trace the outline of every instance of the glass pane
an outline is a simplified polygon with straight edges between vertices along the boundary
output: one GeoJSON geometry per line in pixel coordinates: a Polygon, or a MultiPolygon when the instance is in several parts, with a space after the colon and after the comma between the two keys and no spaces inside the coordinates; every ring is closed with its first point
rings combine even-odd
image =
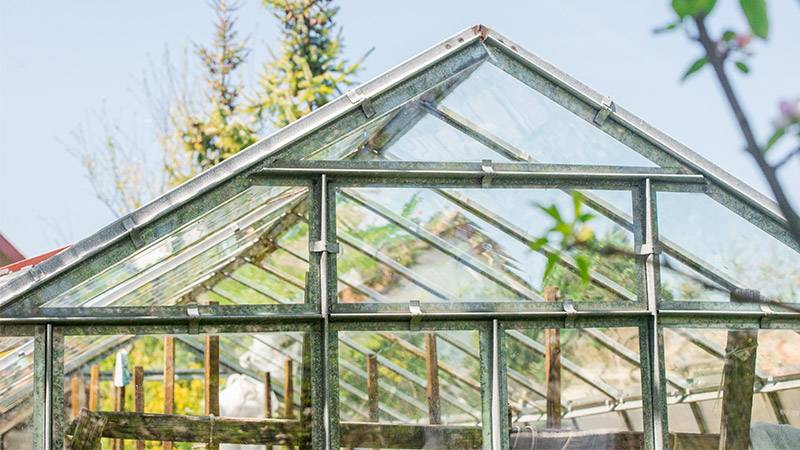
{"type": "MultiPolygon", "coordinates": [[[[685,259],[693,261],[722,278],[731,280],[739,288],[759,290],[764,297],[783,302],[800,302],[800,254],[705,195],[701,194],[658,192],[659,237],[667,255],[676,259],[681,254],[685,259]]],[[[668,267],[662,268],[662,290],[669,292],[678,300],[700,300],[723,301],[730,298],[727,292],[700,282],[694,277],[681,272],[682,268],[679,264],[675,270],[668,267]],[[694,283],[696,287],[688,292],[682,292],[682,283],[673,278],[681,277],[694,283]]]]}
{"type": "Polygon", "coordinates": [[[639,329],[635,327],[621,328],[560,329],[513,329],[505,331],[505,342],[508,395],[512,448],[531,448],[536,443],[537,448],[581,448],[604,449],[643,449],[642,432],[643,428],[641,376],[639,362],[639,329]]]}
{"type": "Polygon", "coordinates": [[[272,332],[247,334],[193,335],[68,336],[65,340],[65,431],[67,443],[90,426],[89,418],[107,418],[101,432],[103,448],[111,448],[112,437],[124,437],[126,448],[134,448],[135,438],[145,438],[148,449],[162,449],[162,440],[174,440],[176,449],[189,450],[197,443],[208,443],[210,438],[217,443],[241,445],[252,444],[303,444],[310,435],[310,345],[308,334],[303,332],[272,332]],[[141,423],[133,427],[117,420],[114,411],[165,415],[148,420],[141,416],[132,416],[141,423]],[[215,371],[218,375],[218,385],[206,384],[206,379],[213,380],[215,371]],[[211,423],[209,414],[226,419],[211,423]],[[141,387],[137,386],[137,373],[143,374],[141,387]]]}
{"type": "MultiPolygon", "coordinates": [[[[597,240],[594,247],[566,248],[558,265],[544,278],[548,255],[561,248],[560,241],[534,251],[530,245],[554,226],[554,218],[535,205],[555,206],[569,222],[575,217],[573,201],[569,194],[558,190],[469,189],[341,188],[337,197],[337,235],[343,249],[337,257],[340,302],[406,302],[413,299],[428,302],[459,301],[541,301],[543,285],[559,286],[564,298],[579,300],[636,300],[635,262],[629,257],[633,244],[632,234],[585,204],[579,212],[595,215],[587,224],[597,240]],[[589,281],[582,281],[577,259],[587,259],[593,275],[589,281]],[[596,248],[616,249],[618,254],[602,255],[596,248]]],[[[630,203],[630,192],[615,192],[607,198],[626,199],[622,204],[630,203]]]]}
{"type": "Polygon", "coordinates": [[[585,121],[552,100],[525,85],[491,64],[484,63],[450,94],[443,101],[444,107],[452,110],[491,133],[501,138],[531,157],[531,161],[551,163],[640,166],[655,166],[653,162],[608,135],[592,124],[585,121]]]}
{"type": "MultiPolygon", "coordinates": [[[[186,300],[181,297],[190,293],[202,296],[202,292],[214,292],[217,297],[223,296],[222,304],[277,303],[252,290],[261,288],[271,293],[270,286],[248,286],[249,290],[239,286],[253,273],[248,261],[258,266],[266,265],[295,274],[302,274],[302,281],[307,270],[308,232],[306,213],[308,205],[307,188],[265,187],[254,187],[239,196],[171,235],[153,244],[47,303],[47,307],[84,307],[173,305],[186,300]],[[299,258],[279,259],[271,254],[281,246],[292,249],[299,258]],[[229,278],[239,279],[238,284],[229,278]],[[224,289],[229,295],[222,295],[224,289]]],[[[304,297],[300,294],[287,296],[285,300],[290,303],[302,303],[304,297]]]]}
{"type": "Polygon", "coordinates": [[[478,331],[403,332],[389,331],[350,332],[339,332],[339,407],[341,448],[397,448],[408,449],[441,448],[482,449],[481,412],[481,387],[478,331]]]}
{"type": "Polygon", "coordinates": [[[665,362],[668,377],[685,381],[684,390],[675,385],[668,385],[668,407],[670,431],[679,448],[693,449],[702,443],[716,449],[722,422],[735,432],[730,434],[732,442],[747,446],[747,429],[750,433],[752,449],[796,449],[796,439],[790,441],[786,438],[800,432],[800,389],[797,382],[800,377],[800,333],[796,330],[739,330],[664,328],[665,362]]]}
{"type": "Polygon", "coordinates": [[[32,426],[33,348],[33,339],[26,337],[0,337],[0,441],[0,448],[27,450],[32,449],[33,431],[32,426]]]}

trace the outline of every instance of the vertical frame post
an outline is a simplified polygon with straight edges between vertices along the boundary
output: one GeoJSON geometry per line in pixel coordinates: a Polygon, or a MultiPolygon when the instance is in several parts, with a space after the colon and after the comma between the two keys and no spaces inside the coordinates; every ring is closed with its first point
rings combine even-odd
{"type": "Polygon", "coordinates": [[[643,398],[644,434],[645,449],[666,449],[669,444],[666,397],[666,382],[663,353],[663,337],[659,322],[658,310],[659,262],[656,252],[658,231],[657,216],[657,203],[651,180],[647,177],[633,194],[634,240],[637,251],[640,255],[638,264],[642,267],[644,275],[644,290],[648,315],[644,338],[640,329],[640,349],[643,398]]]}
{"type": "Polygon", "coordinates": [[[33,384],[33,407],[32,416],[33,450],[48,450],[50,445],[49,428],[50,424],[49,399],[49,392],[50,352],[49,341],[50,329],[49,325],[36,326],[34,337],[33,384]]]}
{"type": "Polygon", "coordinates": [[[52,365],[50,377],[51,395],[51,415],[52,419],[49,432],[52,437],[51,448],[54,450],[61,450],[64,446],[64,424],[65,406],[64,383],[64,337],[62,329],[48,325],[50,330],[51,342],[51,363],[52,365]]]}

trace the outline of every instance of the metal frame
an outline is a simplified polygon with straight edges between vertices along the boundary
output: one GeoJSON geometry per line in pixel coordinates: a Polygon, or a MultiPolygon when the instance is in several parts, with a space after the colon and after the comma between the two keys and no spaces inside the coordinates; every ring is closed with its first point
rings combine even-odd
{"type": "MultiPolygon", "coordinates": [[[[657,192],[689,192],[707,196],[796,251],[800,251],[774,203],[662,133],[492,30],[477,25],[460,33],[359,88],[356,95],[345,95],[114,223],[65,252],[0,285],[0,336],[21,335],[34,337],[33,419],[36,450],[61,448],[63,438],[64,336],[79,334],[154,334],[200,332],[213,333],[304,330],[313,338],[314,448],[338,448],[338,330],[376,331],[470,329],[480,332],[480,359],[483,436],[484,448],[508,448],[508,417],[502,404],[508,404],[508,383],[517,377],[506,365],[504,348],[508,330],[516,328],[584,328],[634,326],[639,328],[638,356],[601,334],[592,335],[599,344],[641,368],[644,441],[648,449],[668,448],[667,404],[696,401],[708,393],[687,393],[685,381],[665,372],[663,330],[674,327],[800,329],[800,311],[773,305],[767,310],[757,303],[670,302],[659,299],[661,251],[728,289],[736,288],[736,281],[658,233],[657,192]],[[587,204],[633,234],[637,254],[636,291],[623,296],[627,301],[583,302],[574,310],[565,302],[537,302],[536,293],[524,286],[508,286],[530,297],[530,302],[431,303],[385,302],[375,290],[342,280],[337,271],[336,247],[347,237],[336,235],[336,190],[363,186],[429,189],[490,223],[519,242],[530,244],[531,236],[501,218],[490,217],[488,210],[455,195],[450,188],[513,189],[612,189],[632,192],[631,217],[595,196],[586,195],[587,204]],[[61,308],[42,305],[181,228],[249,188],[258,185],[308,186],[309,256],[269,243],[308,264],[304,304],[289,304],[274,294],[275,305],[187,306],[183,304],[131,307],[61,308]],[[658,164],[663,168],[545,164],[438,103],[481,63],[490,63],[658,164]],[[425,115],[433,116],[497,153],[498,161],[437,163],[398,161],[384,148],[398,139],[425,115]],[[378,119],[384,121],[375,134],[386,133],[381,161],[305,161],[301,160],[378,119]],[[375,301],[363,304],[339,304],[336,298],[340,281],[375,301]],[[667,384],[686,392],[680,398],[668,397],[667,384]]],[[[208,269],[179,294],[193,300],[204,290],[217,293],[212,285],[225,278],[248,284],[231,273],[253,255],[265,253],[264,244],[256,238],[236,255],[208,269]]],[[[503,278],[490,268],[451,249],[435,235],[416,230],[388,210],[354,197],[361,204],[490,280],[503,278]]],[[[293,286],[303,286],[301,281],[273,266],[258,265],[293,286]]],[[[303,219],[297,210],[286,208],[279,219],[290,225],[303,219]]],[[[799,378],[768,384],[771,390],[798,386],[799,378]]],[[[594,283],[612,290],[620,288],[593,272],[594,283]]],[[[382,264],[392,263],[375,251],[382,264]]]]}

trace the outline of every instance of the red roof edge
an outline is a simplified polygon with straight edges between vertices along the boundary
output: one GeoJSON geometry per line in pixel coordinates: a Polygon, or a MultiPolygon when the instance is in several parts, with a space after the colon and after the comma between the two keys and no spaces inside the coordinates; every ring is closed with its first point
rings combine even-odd
{"type": "Polygon", "coordinates": [[[21,260],[11,264],[1,267],[0,268],[0,274],[10,272],[15,272],[27,267],[32,266],[50,258],[68,248],[70,246],[64,246],[66,247],[59,248],[31,258],[21,260]]]}
{"type": "Polygon", "coordinates": [[[24,255],[6,238],[0,232],[0,255],[4,256],[4,259],[13,263],[20,261],[25,259],[24,255]]]}

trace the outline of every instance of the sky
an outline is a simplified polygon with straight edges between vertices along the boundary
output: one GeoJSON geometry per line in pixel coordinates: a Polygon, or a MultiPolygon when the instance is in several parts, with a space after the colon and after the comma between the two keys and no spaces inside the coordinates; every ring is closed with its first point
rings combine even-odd
{"type": "MultiPolygon", "coordinates": [[[[176,62],[196,43],[210,42],[214,14],[205,2],[184,0],[123,2],[78,0],[70,2],[42,1],[33,2],[7,1],[0,4],[0,231],[29,256],[81,240],[115,219],[96,197],[80,163],[65,150],[75,129],[100,114],[135,137],[145,152],[155,152],[154,126],[142,93],[143,72],[160,68],[166,50],[176,62]]],[[[590,0],[550,1],[369,1],[341,0],[338,21],[344,31],[346,57],[355,60],[372,48],[359,80],[368,80],[469,26],[481,23],[500,32],[652,124],[766,194],[765,184],[749,158],[743,153],[741,136],[710,70],[705,70],[684,84],[678,81],[684,69],[701,54],[698,46],[681,33],[654,35],[652,29],[672,19],[668,1],[590,0]]],[[[800,97],[800,4],[794,0],[770,0],[771,41],[753,44],[752,75],[745,77],[734,75],[736,89],[762,141],[769,135],[779,99],[800,97]]],[[[278,23],[256,0],[244,0],[239,11],[239,28],[252,50],[250,62],[242,71],[242,82],[254,81],[271,48],[277,50],[278,23]]],[[[711,29],[747,29],[735,0],[721,0],[710,20],[711,29]]],[[[800,204],[800,163],[797,159],[780,173],[795,204],[800,204]]]]}

